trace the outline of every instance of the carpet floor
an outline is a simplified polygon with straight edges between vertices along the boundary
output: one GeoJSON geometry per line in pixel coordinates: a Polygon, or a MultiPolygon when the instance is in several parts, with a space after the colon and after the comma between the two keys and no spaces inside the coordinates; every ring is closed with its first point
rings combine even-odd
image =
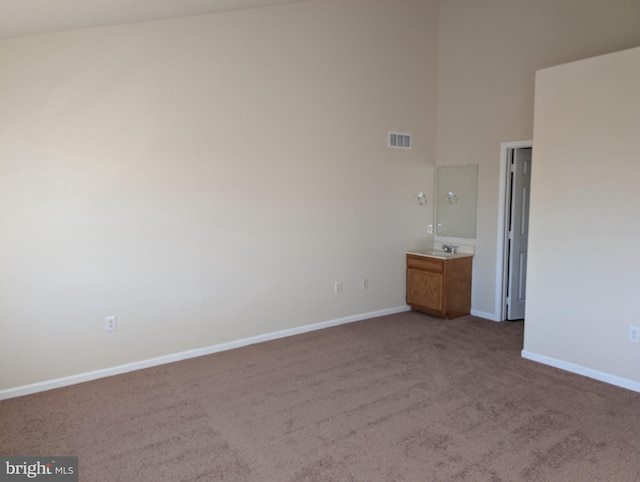
{"type": "Polygon", "coordinates": [[[0,455],[45,456],[78,455],[80,481],[428,481],[640,481],[640,394],[522,359],[523,322],[497,323],[470,316],[446,321],[411,311],[322,330],[0,402],[0,455]]]}

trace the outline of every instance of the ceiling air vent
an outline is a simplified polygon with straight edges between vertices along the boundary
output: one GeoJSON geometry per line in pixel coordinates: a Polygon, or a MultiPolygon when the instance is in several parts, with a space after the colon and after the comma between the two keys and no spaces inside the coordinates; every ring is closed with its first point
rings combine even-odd
{"type": "Polygon", "coordinates": [[[395,148],[411,149],[411,134],[391,132],[389,132],[388,147],[395,148]]]}

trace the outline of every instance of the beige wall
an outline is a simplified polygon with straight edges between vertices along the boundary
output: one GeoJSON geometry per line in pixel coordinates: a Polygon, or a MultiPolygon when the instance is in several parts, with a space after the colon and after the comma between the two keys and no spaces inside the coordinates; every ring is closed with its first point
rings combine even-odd
{"type": "Polygon", "coordinates": [[[640,1],[630,0],[442,0],[439,11],[438,120],[437,165],[479,164],[478,217],[472,307],[475,313],[491,318],[496,317],[496,281],[500,146],[504,142],[532,139],[535,70],[542,68],[640,45],[640,1]]]}
{"type": "Polygon", "coordinates": [[[433,210],[417,206],[415,194],[424,190],[433,203],[436,107],[437,1],[416,0],[317,0],[291,5],[190,18],[27,37],[0,42],[0,321],[0,390],[287,329],[404,306],[404,250],[423,243],[433,210]],[[413,151],[392,150],[385,147],[388,130],[414,133],[413,151]],[[103,331],[103,317],[117,315],[119,330],[108,334],[103,331]],[[343,281],[343,294],[333,295],[333,282],[343,281]],[[360,288],[364,277],[369,279],[369,290],[360,288]]]}
{"type": "Polygon", "coordinates": [[[628,342],[628,325],[640,326],[637,299],[640,292],[640,262],[635,254],[634,243],[640,236],[638,209],[640,205],[640,95],[640,47],[543,70],[537,73],[534,136],[534,166],[531,191],[528,288],[524,351],[525,356],[579,372],[587,369],[587,374],[640,391],[640,344],[628,342]]]}
{"type": "Polygon", "coordinates": [[[0,41],[0,351],[0,390],[272,332],[404,306],[404,251],[426,243],[426,227],[432,220],[434,165],[479,163],[477,250],[474,262],[473,311],[479,315],[494,317],[500,142],[532,138],[534,72],[538,69],[640,44],[640,2],[629,0],[437,0],[313,0],[293,5],[142,24],[84,30],[0,41]],[[413,151],[386,149],[386,134],[390,129],[414,133],[413,151]],[[104,334],[103,317],[116,314],[120,324],[117,333],[104,334]],[[422,209],[414,202],[417,191],[427,192],[431,206],[422,209]],[[334,280],[342,280],[345,289],[339,297],[332,293],[334,280]],[[371,281],[367,292],[359,287],[364,276],[371,281]]]}

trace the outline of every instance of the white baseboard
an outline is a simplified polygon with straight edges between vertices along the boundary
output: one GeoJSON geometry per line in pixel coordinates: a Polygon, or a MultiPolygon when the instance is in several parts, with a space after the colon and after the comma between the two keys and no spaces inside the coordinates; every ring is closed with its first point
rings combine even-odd
{"type": "Polygon", "coordinates": [[[493,313],[482,312],[482,311],[472,309],[471,311],[471,315],[498,322],[500,321],[497,316],[493,313]]]}
{"type": "Polygon", "coordinates": [[[520,355],[524,358],[567,371],[623,388],[631,390],[636,392],[640,392],[640,383],[620,377],[588,368],[579,365],[523,350],[520,355]]]}
{"type": "Polygon", "coordinates": [[[398,313],[411,310],[408,305],[355,315],[274,332],[206,347],[171,354],[108,368],[16,387],[0,390],[0,400],[13,398],[111,376],[160,365],[197,357],[268,341],[287,337],[335,326],[398,313]]]}

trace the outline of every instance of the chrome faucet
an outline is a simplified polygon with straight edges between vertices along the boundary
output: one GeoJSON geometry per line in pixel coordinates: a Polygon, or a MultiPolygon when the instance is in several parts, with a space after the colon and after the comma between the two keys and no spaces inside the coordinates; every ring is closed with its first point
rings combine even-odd
{"type": "Polygon", "coordinates": [[[452,245],[447,245],[443,244],[442,247],[443,251],[447,253],[455,254],[457,251],[458,246],[452,245]]]}

